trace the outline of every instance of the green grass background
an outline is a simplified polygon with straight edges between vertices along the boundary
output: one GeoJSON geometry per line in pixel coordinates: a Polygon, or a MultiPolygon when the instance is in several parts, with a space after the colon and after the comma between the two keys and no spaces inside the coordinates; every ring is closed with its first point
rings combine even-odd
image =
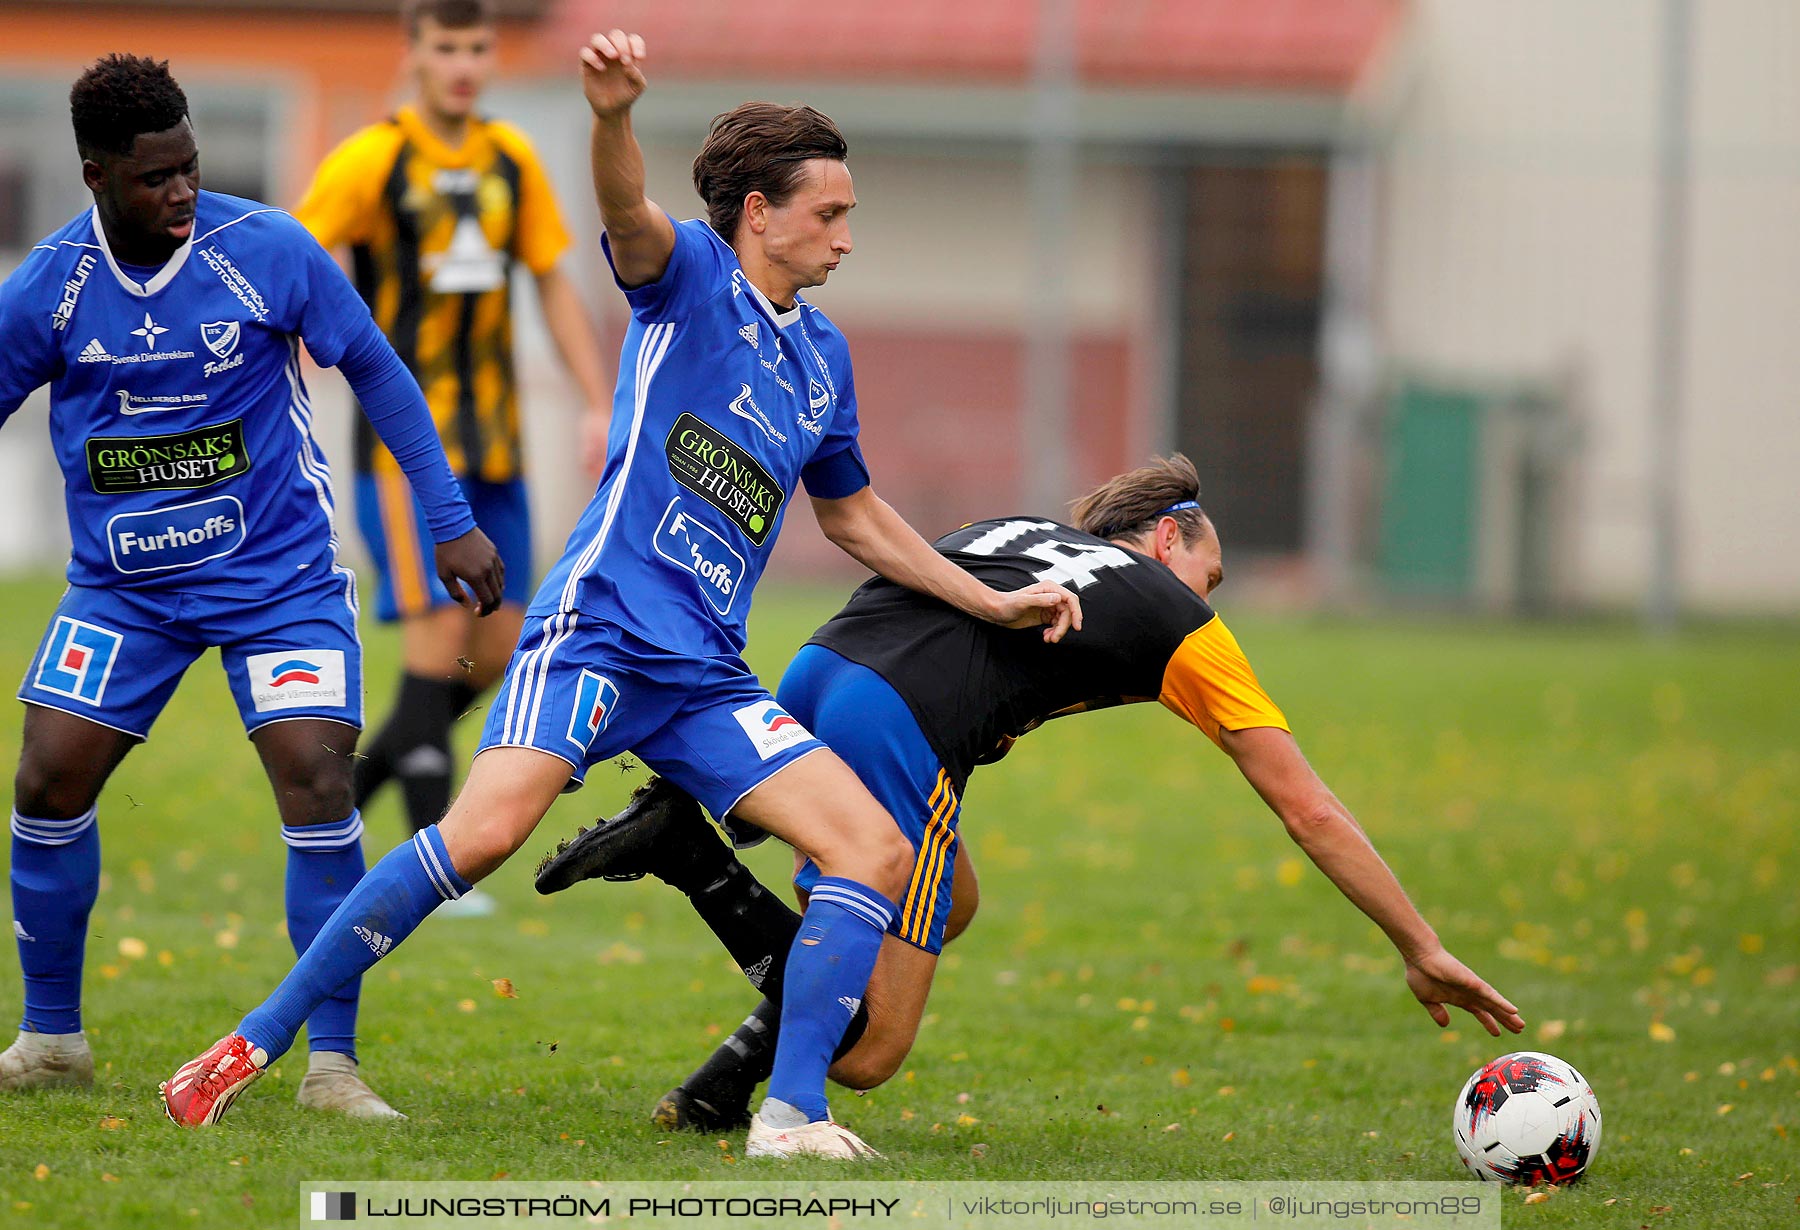
{"type": "MultiPolygon", "coordinates": [[[[1448,946],[1518,1003],[1531,1024],[1523,1039],[1492,1041],[1465,1015],[1441,1033],[1411,1000],[1387,942],[1310,867],[1216,748],[1156,705],[1051,724],[971,783],[963,829],[982,877],[982,914],[944,960],[919,1045],[902,1076],[865,1098],[837,1097],[835,1111],[889,1156],[866,1174],[891,1179],[1460,1179],[1450,1132],[1450,1102],[1476,1065],[1510,1048],[1548,1049],[1587,1073],[1605,1110],[1605,1139],[1588,1179],[1535,1205],[1506,1195],[1508,1226],[1800,1226],[1800,892],[1799,639],[1791,626],[1702,628],[1661,644],[1620,626],[1520,626],[1400,620],[1351,623],[1244,616],[1232,624],[1317,768],[1359,817],[1448,946]]],[[[180,1133],[161,1118],[156,1084],[258,1002],[292,961],[280,918],[284,852],[268,791],[212,655],[198,663],[146,745],[129,756],[101,803],[105,877],[89,947],[87,1024],[101,1071],[92,1091],[10,1096],[0,1103],[0,1225],[290,1224],[297,1183],[338,1179],[743,1179],[769,1170],[737,1160],[742,1141],[661,1134],[645,1112],[746,1013],[753,996],[680,896],[655,883],[588,886],[545,900],[529,887],[535,858],[569,830],[619,805],[639,777],[597,769],[585,791],[560,801],[525,851],[487,883],[504,909],[489,921],[433,920],[367,978],[361,1031],[365,1075],[412,1119],[368,1126],[299,1110],[291,1100],[305,1061],[291,1054],[213,1130],[180,1133]]],[[[751,661],[769,680],[841,593],[819,590],[760,594],[751,661]]],[[[20,677],[58,594],[56,581],[7,581],[0,677],[20,677]]],[[[378,718],[390,698],[396,638],[368,631],[370,712],[378,718]]],[[[371,861],[403,835],[396,803],[385,799],[368,814],[371,861]]],[[[0,705],[0,762],[15,762],[21,708],[0,705]]],[[[17,1013],[17,957],[0,955],[0,1011],[17,1013]]],[[[827,1163],[793,1163],[782,1177],[842,1176],[827,1163]]],[[[787,860],[766,848],[751,861],[773,883],[787,860]]]]}

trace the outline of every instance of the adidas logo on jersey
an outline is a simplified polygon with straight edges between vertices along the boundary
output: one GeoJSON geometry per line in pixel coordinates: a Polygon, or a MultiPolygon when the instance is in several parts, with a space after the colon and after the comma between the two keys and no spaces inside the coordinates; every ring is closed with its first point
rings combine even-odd
{"type": "Polygon", "coordinates": [[[92,338],[85,348],[81,351],[77,361],[83,363],[111,362],[113,358],[97,338],[92,338]]]}
{"type": "Polygon", "coordinates": [[[760,351],[760,337],[758,323],[753,321],[740,328],[738,333],[751,347],[760,351]]]}
{"type": "Polygon", "coordinates": [[[862,1002],[860,998],[846,997],[839,997],[838,1002],[853,1014],[858,1010],[862,1002]]]}
{"type": "Polygon", "coordinates": [[[385,956],[391,949],[393,945],[393,939],[378,932],[374,932],[360,925],[353,927],[354,932],[368,945],[378,958],[385,956]]]}
{"type": "Polygon", "coordinates": [[[743,968],[743,972],[754,987],[760,990],[772,965],[772,955],[767,955],[754,964],[743,968]]]}

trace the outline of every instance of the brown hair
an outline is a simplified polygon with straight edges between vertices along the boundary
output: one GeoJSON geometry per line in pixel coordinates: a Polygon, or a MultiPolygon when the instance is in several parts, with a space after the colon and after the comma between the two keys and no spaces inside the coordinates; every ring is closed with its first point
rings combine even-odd
{"type": "Polygon", "coordinates": [[[403,0],[401,12],[408,39],[417,40],[422,22],[427,19],[446,29],[463,29],[494,24],[494,17],[491,0],[403,0]]]}
{"type": "Polygon", "coordinates": [[[774,206],[785,204],[801,182],[804,163],[817,157],[842,161],[847,158],[847,143],[834,122],[811,106],[787,106],[766,102],[748,102],[714,118],[706,140],[692,167],[695,187],[707,207],[709,226],[728,243],[733,240],[747,194],[759,190],[774,206]]]}
{"type": "Polygon", "coordinates": [[[1073,520],[1078,529],[1102,538],[1135,538],[1152,528],[1161,515],[1172,515],[1180,527],[1184,543],[1191,543],[1203,533],[1204,511],[1198,507],[1200,483],[1195,465],[1184,455],[1178,452],[1115,477],[1072,503],[1073,520]],[[1175,505],[1194,501],[1195,507],[1171,511],[1175,505]]]}

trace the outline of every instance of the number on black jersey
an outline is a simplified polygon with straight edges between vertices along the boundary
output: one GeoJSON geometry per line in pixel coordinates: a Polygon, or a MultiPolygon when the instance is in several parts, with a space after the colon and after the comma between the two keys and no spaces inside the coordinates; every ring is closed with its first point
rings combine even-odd
{"type": "Polygon", "coordinates": [[[1006,521],[986,532],[961,549],[966,554],[991,557],[1007,547],[1014,553],[1046,563],[1050,566],[1033,574],[1035,580],[1068,585],[1079,591],[1095,583],[1100,570],[1131,566],[1137,562],[1132,555],[1112,545],[1068,538],[1061,527],[1052,522],[1037,520],[1006,521]]]}

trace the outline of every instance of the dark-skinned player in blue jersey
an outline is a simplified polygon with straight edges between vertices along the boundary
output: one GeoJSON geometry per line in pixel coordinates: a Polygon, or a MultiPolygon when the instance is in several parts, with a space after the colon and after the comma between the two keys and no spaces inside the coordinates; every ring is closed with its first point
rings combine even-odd
{"type": "MultiPolygon", "coordinates": [[[[504,568],[452,477],[421,392],[334,261],[281,209],[200,189],[200,155],[185,96],[164,63],[118,54],[98,61],[72,87],[71,110],[82,174],[95,203],[32,250],[0,290],[0,422],[40,385],[51,386],[50,438],[62,471],[72,543],[67,588],[18,694],[27,707],[11,817],[13,918],[25,986],[22,1032],[0,1058],[0,1090],[91,1083],[94,1063],[81,1023],[81,962],[100,869],[97,802],[110,773],[148,733],[188,666],[216,646],[244,725],[272,784],[288,853],[285,916],[298,953],[362,876],[361,819],[353,803],[351,761],[363,715],[355,578],[338,560],[329,470],[315,437],[299,349],[342,371],[428,513],[437,573],[451,592],[489,612],[499,605],[504,568]]],[[[309,1018],[310,1069],[298,1093],[302,1104],[367,1118],[397,1114],[358,1077],[354,1044],[358,983],[347,980],[309,1018]]]]}

